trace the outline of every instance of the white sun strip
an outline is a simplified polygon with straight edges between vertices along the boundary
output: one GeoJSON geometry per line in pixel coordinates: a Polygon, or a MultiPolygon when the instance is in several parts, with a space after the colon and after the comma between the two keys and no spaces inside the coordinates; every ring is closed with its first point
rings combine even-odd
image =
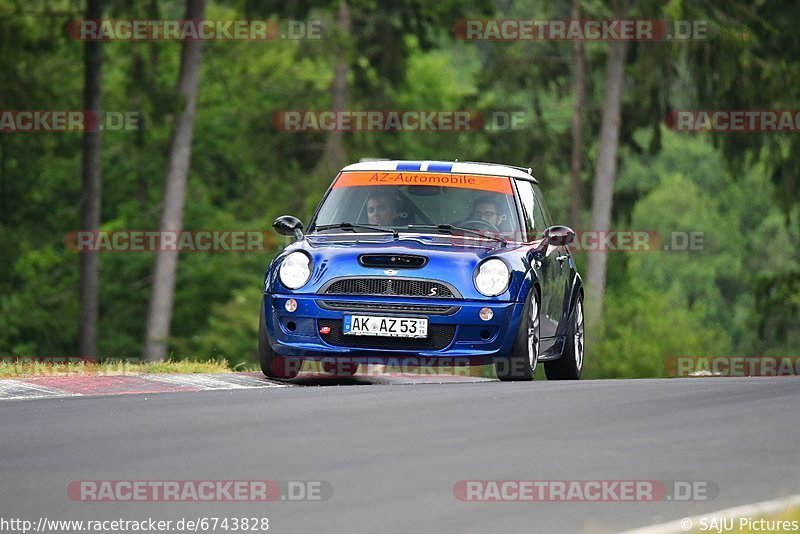
{"type": "Polygon", "coordinates": [[[263,380],[254,377],[232,374],[228,375],[222,374],[196,374],[174,375],[143,375],[142,378],[156,382],[182,387],[193,388],[205,390],[248,389],[272,387],[286,387],[289,385],[280,383],[263,380]]]}
{"type": "Polygon", "coordinates": [[[713,519],[720,523],[723,518],[728,519],[749,518],[755,520],[762,517],[778,515],[794,508],[800,507],[800,493],[791,496],[714,511],[665,523],[647,526],[623,532],[622,534],[676,534],[701,530],[701,519],[705,519],[707,525],[713,519]]]}
{"type": "MultiPolygon", "coordinates": [[[[508,176],[529,179],[531,179],[531,175],[525,171],[499,164],[483,163],[456,162],[436,161],[428,161],[426,162],[421,162],[426,170],[430,163],[436,163],[447,164],[452,163],[452,167],[449,173],[458,174],[470,174],[500,176],[508,176]]],[[[397,163],[416,163],[419,161],[408,161],[386,160],[384,161],[365,161],[348,165],[342,171],[396,171],[397,163]]]]}
{"type": "Polygon", "coordinates": [[[10,379],[0,379],[0,400],[28,399],[45,398],[64,397],[81,396],[77,393],[72,393],[45,387],[22,381],[10,379]]]}

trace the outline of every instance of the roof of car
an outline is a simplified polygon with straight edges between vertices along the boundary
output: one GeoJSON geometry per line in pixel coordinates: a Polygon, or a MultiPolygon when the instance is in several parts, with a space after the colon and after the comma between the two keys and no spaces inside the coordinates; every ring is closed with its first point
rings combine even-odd
{"type": "Polygon", "coordinates": [[[479,162],[464,162],[389,160],[361,160],[363,161],[346,166],[342,171],[411,171],[485,175],[513,177],[539,183],[531,174],[531,169],[500,164],[479,162]]]}

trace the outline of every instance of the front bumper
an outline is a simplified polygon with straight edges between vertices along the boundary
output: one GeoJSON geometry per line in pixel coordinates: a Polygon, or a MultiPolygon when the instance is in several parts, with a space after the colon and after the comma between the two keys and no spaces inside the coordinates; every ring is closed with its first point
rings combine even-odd
{"type": "Polygon", "coordinates": [[[362,362],[413,356],[435,359],[467,358],[469,362],[488,361],[510,351],[522,317],[524,303],[511,302],[416,298],[332,295],[265,294],[263,310],[268,339],[274,351],[284,356],[313,360],[335,357],[362,362]],[[348,336],[341,333],[342,316],[349,313],[398,317],[428,317],[429,333],[427,338],[393,338],[369,336],[348,336]],[[487,321],[480,320],[479,311],[485,307],[492,309],[493,317],[487,321]],[[296,311],[288,312],[285,306],[290,297],[297,302],[296,311]],[[319,332],[324,326],[331,330],[326,334],[319,332]]]}

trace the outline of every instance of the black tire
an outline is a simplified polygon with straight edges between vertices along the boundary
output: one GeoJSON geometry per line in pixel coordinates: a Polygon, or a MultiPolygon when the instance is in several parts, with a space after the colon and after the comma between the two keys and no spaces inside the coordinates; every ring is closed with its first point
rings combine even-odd
{"type": "Polygon", "coordinates": [[[291,379],[296,377],[299,373],[302,362],[296,359],[288,359],[276,353],[270,346],[267,336],[265,322],[264,303],[262,299],[261,314],[259,320],[259,330],[258,345],[260,365],[263,374],[269,378],[286,379],[291,379]]]}
{"type": "Polygon", "coordinates": [[[523,311],[523,315],[510,354],[495,360],[495,369],[497,377],[502,381],[529,381],[533,379],[538,364],[539,342],[540,329],[539,320],[540,300],[538,292],[534,287],[531,291],[523,311]],[[529,350],[529,340],[532,334],[533,348],[529,350]],[[531,312],[532,305],[535,304],[535,318],[531,312]],[[531,350],[536,354],[531,363],[531,350]]]}
{"type": "Polygon", "coordinates": [[[583,296],[579,294],[570,322],[561,358],[544,363],[545,373],[548,380],[577,380],[581,378],[585,350],[584,343],[584,335],[583,296]]]}

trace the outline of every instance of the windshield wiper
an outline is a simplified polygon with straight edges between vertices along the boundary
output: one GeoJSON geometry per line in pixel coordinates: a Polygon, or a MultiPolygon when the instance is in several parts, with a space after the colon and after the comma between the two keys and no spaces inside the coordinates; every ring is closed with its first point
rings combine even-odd
{"type": "Polygon", "coordinates": [[[370,230],[391,233],[396,239],[398,236],[398,232],[394,229],[375,225],[361,224],[356,224],[348,222],[341,222],[343,223],[314,226],[314,230],[340,229],[345,230],[352,230],[354,233],[356,228],[360,228],[370,230]]]}
{"type": "Polygon", "coordinates": [[[459,232],[477,236],[498,241],[505,245],[507,244],[507,241],[501,237],[486,233],[476,230],[448,224],[434,225],[427,225],[413,224],[406,226],[410,229],[434,229],[444,231],[450,233],[451,235],[455,232],[459,232]]]}

